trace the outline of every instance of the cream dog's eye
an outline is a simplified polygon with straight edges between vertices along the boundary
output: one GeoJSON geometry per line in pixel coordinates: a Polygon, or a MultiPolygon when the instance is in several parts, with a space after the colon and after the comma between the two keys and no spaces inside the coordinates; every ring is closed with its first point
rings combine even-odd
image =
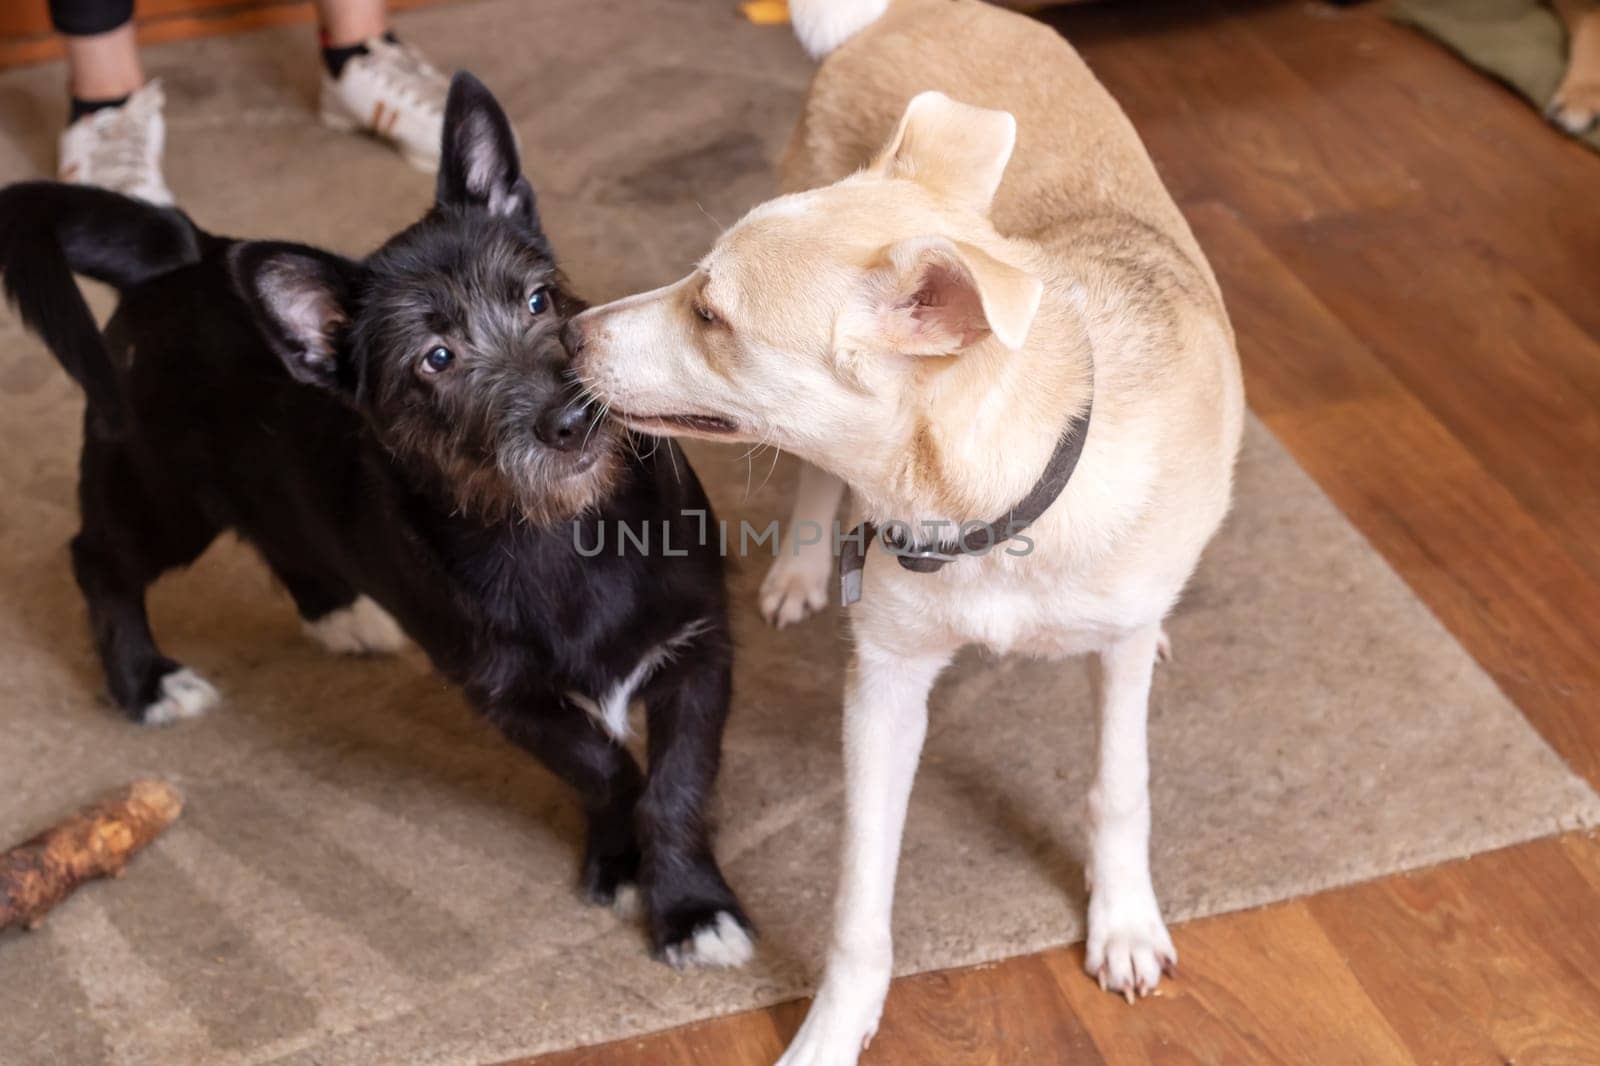
{"type": "Polygon", "coordinates": [[[715,313],[708,307],[703,304],[697,303],[694,306],[694,312],[701,321],[708,323],[715,323],[718,319],[715,313]]]}

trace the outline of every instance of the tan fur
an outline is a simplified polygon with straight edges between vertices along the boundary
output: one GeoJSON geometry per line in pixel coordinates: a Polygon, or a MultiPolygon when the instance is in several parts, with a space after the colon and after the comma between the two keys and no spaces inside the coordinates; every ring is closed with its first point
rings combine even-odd
{"type": "MultiPolygon", "coordinates": [[[[1076,474],[1028,535],[1033,550],[959,559],[936,573],[909,573],[881,551],[868,551],[861,601],[850,609],[856,649],[845,696],[846,829],[837,917],[826,975],[782,1066],[852,1063],[876,1026],[890,972],[889,911],[897,846],[934,677],[963,644],[1049,655],[1097,654],[1102,667],[1100,763],[1090,795],[1088,964],[1106,986],[1132,997],[1151,990],[1174,957],[1149,877],[1145,717],[1151,666],[1164,640],[1160,627],[1227,511],[1245,407],[1234,339],[1214,276],[1128,121],[1066,42],[1044,25],[973,0],[897,0],[866,26],[852,0],[804,0],[802,37],[812,48],[853,32],[819,67],[783,165],[784,195],[747,213],[682,282],[585,313],[572,326],[577,368],[589,387],[638,428],[771,443],[805,458],[794,523],[829,520],[842,482],[852,490],[856,515],[907,524],[999,519],[1037,483],[1061,436],[1092,405],[1090,426],[1076,474]],[[695,293],[718,312],[712,325],[685,311],[695,293]]],[[[826,603],[833,561],[790,534],[762,589],[762,611],[782,626],[826,603]]]]}

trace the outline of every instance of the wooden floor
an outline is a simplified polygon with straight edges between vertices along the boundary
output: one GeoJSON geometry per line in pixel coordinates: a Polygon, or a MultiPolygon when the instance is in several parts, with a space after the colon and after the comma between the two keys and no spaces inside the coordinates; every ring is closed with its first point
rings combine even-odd
{"type": "MultiPolygon", "coordinates": [[[[1238,330],[1252,407],[1572,766],[1600,787],[1600,157],[1547,129],[1530,109],[1411,32],[1385,24],[1374,12],[1309,4],[1124,3],[1052,15],[1130,112],[1218,270],[1238,330]]],[[[1182,969],[1155,997],[1130,1008],[1083,976],[1080,947],[895,982],[867,1066],[994,1063],[1416,1063],[1574,1066],[1600,1063],[1600,840],[1575,834],[1245,913],[1188,923],[1174,930],[1182,969]]],[[[800,1022],[804,1004],[791,1004],[619,1044],[544,1057],[540,1066],[655,1066],[770,1063],[800,1022]]]]}

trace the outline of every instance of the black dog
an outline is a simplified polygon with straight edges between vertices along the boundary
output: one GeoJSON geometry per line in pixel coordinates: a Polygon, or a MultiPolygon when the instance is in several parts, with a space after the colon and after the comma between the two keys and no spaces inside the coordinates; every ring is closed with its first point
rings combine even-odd
{"type": "Polygon", "coordinates": [[[0,262],[9,299],[88,394],[80,490],[82,528],[70,547],[112,696],[136,722],[159,722],[200,713],[216,701],[215,689],[158,650],[146,621],[145,588],[164,572],[188,564],[229,528],[259,549],[315,635],[340,651],[392,649],[402,628],[512,741],[530,751],[578,790],[590,823],[581,884],[591,901],[607,903],[637,880],[655,949],[673,964],[742,962],[750,953],[749,923],[714,861],[706,818],[730,696],[731,657],[721,559],[703,534],[711,506],[673,444],[633,439],[588,408],[570,381],[559,328],[583,306],[566,288],[542,232],[506,117],[483,85],[463,73],[451,84],[435,207],[360,263],[299,244],[235,241],[206,234],[181,214],[100,190],[38,182],[0,190],[0,262]],[[102,338],[71,275],[74,271],[115,285],[123,297],[102,338]],[[621,744],[633,697],[648,707],[648,778],[621,744]],[[656,553],[615,550],[622,525],[655,533],[656,553]]]}

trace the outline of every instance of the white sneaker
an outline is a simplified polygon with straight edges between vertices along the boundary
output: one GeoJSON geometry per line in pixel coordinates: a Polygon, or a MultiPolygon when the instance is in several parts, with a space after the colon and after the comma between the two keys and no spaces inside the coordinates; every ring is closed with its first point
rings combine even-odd
{"type": "Polygon", "coordinates": [[[58,177],[61,181],[101,187],[161,205],[171,205],[175,200],[162,175],[161,163],[165,134],[163,111],[164,94],[158,81],[153,80],[134,92],[122,106],[97,109],[72,123],[60,136],[58,177]]]}
{"type": "Polygon", "coordinates": [[[339,131],[365,130],[393,143],[408,162],[429,173],[436,172],[440,156],[444,109],[449,81],[413,48],[378,36],[363,42],[368,51],[347,60],[337,80],[323,71],[320,111],[322,123],[339,131]]]}

